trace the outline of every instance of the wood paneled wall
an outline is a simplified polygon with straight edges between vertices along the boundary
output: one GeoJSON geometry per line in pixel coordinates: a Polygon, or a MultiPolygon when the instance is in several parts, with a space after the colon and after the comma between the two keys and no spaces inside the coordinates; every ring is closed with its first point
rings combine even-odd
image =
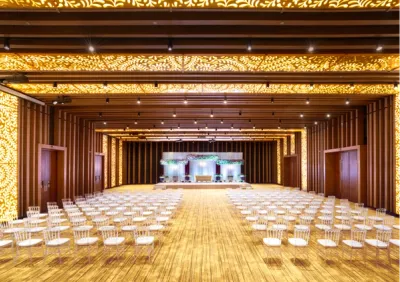
{"type": "Polygon", "coordinates": [[[375,208],[385,207],[389,212],[395,212],[395,188],[394,181],[395,165],[394,142],[394,96],[388,96],[369,104],[366,108],[355,110],[350,113],[319,124],[308,129],[308,190],[312,190],[318,192],[324,192],[324,150],[348,147],[358,145],[367,145],[367,200],[366,205],[375,208]]]}
{"type": "Polygon", "coordinates": [[[277,179],[276,162],[276,142],[216,142],[212,143],[206,142],[183,142],[179,143],[171,142],[124,142],[124,159],[123,184],[153,184],[158,182],[159,176],[163,174],[163,167],[160,163],[163,152],[242,152],[245,163],[242,167],[242,173],[246,175],[246,181],[252,183],[276,183],[277,179]]]}
{"type": "Polygon", "coordinates": [[[19,216],[24,215],[28,206],[38,205],[38,196],[40,192],[40,186],[38,180],[38,144],[56,145],[67,148],[66,169],[66,194],[62,197],[70,198],[94,191],[94,152],[101,152],[101,134],[95,134],[93,123],[80,119],[57,108],[53,111],[50,107],[39,105],[20,99],[19,124],[19,216]]]}

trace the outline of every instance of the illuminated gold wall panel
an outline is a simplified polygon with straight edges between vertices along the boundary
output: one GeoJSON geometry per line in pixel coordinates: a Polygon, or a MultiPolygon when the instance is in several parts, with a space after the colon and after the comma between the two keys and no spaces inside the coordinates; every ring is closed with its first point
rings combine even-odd
{"type": "Polygon", "coordinates": [[[283,138],[283,156],[286,156],[287,154],[287,137],[283,138]]]}
{"type": "Polygon", "coordinates": [[[281,184],[281,139],[278,139],[277,142],[277,183],[280,184],[281,184]]]}
{"type": "Polygon", "coordinates": [[[157,87],[152,84],[110,84],[105,89],[102,84],[58,84],[58,88],[54,88],[52,84],[31,84],[8,84],[8,86],[24,93],[40,97],[41,94],[52,95],[94,95],[105,94],[109,95],[116,94],[124,94],[128,95],[137,94],[161,94],[208,93],[232,93],[255,94],[280,94],[284,95],[299,94],[351,95],[361,95],[366,94],[383,95],[388,95],[397,94],[399,90],[395,90],[393,84],[356,84],[353,89],[349,84],[317,84],[311,89],[308,84],[272,84],[268,87],[264,84],[161,84],[157,87]]]}
{"type": "Polygon", "coordinates": [[[301,184],[302,190],[307,190],[307,173],[308,175],[307,167],[308,169],[307,162],[307,130],[305,129],[304,128],[301,132],[301,184]]]}
{"type": "Polygon", "coordinates": [[[107,135],[103,135],[102,150],[102,151],[104,155],[104,188],[108,188],[108,137],[107,135]]]}
{"type": "Polygon", "coordinates": [[[116,185],[116,148],[116,140],[115,138],[111,138],[111,159],[110,163],[111,169],[111,187],[115,187],[116,185]]]}
{"type": "Polygon", "coordinates": [[[395,122],[395,185],[396,203],[395,201],[396,209],[396,213],[400,215],[400,96],[398,93],[395,97],[395,110],[394,114],[395,122]]]}
{"type": "Polygon", "coordinates": [[[0,0],[0,8],[17,9],[29,8],[32,9],[97,9],[127,9],[131,8],[138,9],[227,9],[297,9],[367,9],[385,9],[399,7],[398,1],[384,0],[355,1],[353,0],[328,0],[324,1],[314,0],[290,0],[286,1],[272,0],[262,0],[258,1],[252,0],[162,0],[71,0],[0,0]]]}
{"type": "Polygon", "coordinates": [[[347,72],[396,71],[400,65],[399,56],[386,54],[334,55],[316,55],[312,54],[292,55],[157,55],[113,54],[56,54],[2,53],[0,57],[0,63],[3,71],[119,71],[142,72],[254,72],[347,72]]]}
{"type": "Polygon", "coordinates": [[[118,185],[122,185],[122,181],[123,163],[123,141],[120,139],[118,143],[119,144],[118,151],[118,185]]]}
{"type": "Polygon", "coordinates": [[[295,134],[291,134],[290,137],[290,154],[296,154],[295,147],[296,149],[295,142],[296,142],[295,138],[295,134]]]}
{"type": "Polygon", "coordinates": [[[18,213],[17,209],[18,205],[18,98],[0,91],[0,221],[3,221],[17,218],[18,213]]]}

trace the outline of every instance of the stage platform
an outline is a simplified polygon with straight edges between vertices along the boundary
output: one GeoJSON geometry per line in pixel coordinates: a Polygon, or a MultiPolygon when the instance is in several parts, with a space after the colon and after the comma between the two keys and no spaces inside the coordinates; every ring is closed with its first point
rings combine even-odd
{"type": "Polygon", "coordinates": [[[225,189],[229,188],[236,189],[252,189],[252,188],[251,184],[244,182],[224,182],[220,183],[206,182],[185,183],[173,182],[169,182],[167,183],[158,183],[154,185],[153,189],[176,189],[180,188],[185,189],[225,189]]]}

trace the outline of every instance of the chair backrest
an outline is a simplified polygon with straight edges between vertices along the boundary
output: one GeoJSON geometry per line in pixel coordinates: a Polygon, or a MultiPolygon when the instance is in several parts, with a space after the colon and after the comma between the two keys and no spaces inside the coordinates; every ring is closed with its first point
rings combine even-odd
{"type": "Polygon", "coordinates": [[[280,216],[276,218],[276,224],[283,225],[287,225],[288,222],[287,221],[284,217],[280,216]]]}
{"type": "Polygon", "coordinates": [[[358,209],[360,209],[364,208],[364,203],[355,203],[354,208],[355,206],[356,211],[358,209]]]}
{"type": "Polygon", "coordinates": [[[339,201],[341,206],[348,206],[349,204],[349,203],[348,199],[340,199],[339,201]]]}
{"type": "Polygon", "coordinates": [[[392,226],[394,223],[394,217],[389,215],[388,215],[384,217],[384,225],[388,226],[388,227],[392,228],[392,226]]]}
{"type": "Polygon", "coordinates": [[[109,221],[109,217],[101,216],[97,216],[94,218],[106,218],[106,220],[102,221],[104,220],[99,221],[95,221],[95,224],[97,229],[104,226],[108,226],[110,225],[109,221]]]}
{"type": "Polygon", "coordinates": [[[381,217],[383,218],[386,214],[386,209],[384,208],[379,208],[377,209],[376,210],[376,215],[377,217],[381,217]]]}
{"type": "Polygon", "coordinates": [[[257,224],[264,225],[268,226],[268,221],[266,217],[264,216],[258,216],[257,220],[257,224]]]}
{"type": "Polygon", "coordinates": [[[37,223],[33,221],[34,219],[35,218],[27,217],[29,218],[25,218],[23,219],[24,225],[26,228],[30,228],[38,226],[38,223],[37,223]]]}
{"type": "Polygon", "coordinates": [[[45,243],[47,244],[49,241],[57,239],[60,239],[60,231],[52,230],[44,230],[43,232],[45,243]]]}
{"type": "Polygon", "coordinates": [[[74,238],[74,240],[75,242],[82,238],[86,238],[90,237],[90,235],[89,230],[73,230],[74,238]]]}
{"type": "Polygon", "coordinates": [[[365,241],[367,232],[366,230],[362,230],[352,229],[351,232],[351,240],[359,242],[363,247],[365,241]]]}
{"type": "Polygon", "coordinates": [[[300,225],[303,225],[310,226],[312,221],[312,218],[310,218],[306,217],[308,218],[302,217],[301,216],[299,221],[300,225]]]}
{"type": "Polygon", "coordinates": [[[110,228],[106,228],[103,230],[101,232],[103,239],[104,240],[105,240],[111,237],[118,237],[119,234],[118,229],[113,226],[110,226],[110,228]]]}
{"type": "Polygon", "coordinates": [[[39,212],[34,210],[30,210],[32,211],[27,211],[27,217],[30,218],[34,216],[32,215],[39,214],[39,212]]]}
{"type": "Polygon", "coordinates": [[[322,217],[324,218],[320,219],[319,218],[320,224],[330,226],[334,225],[333,224],[333,217],[322,217]]]}
{"type": "Polygon", "coordinates": [[[376,235],[376,239],[389,245],[389,240],[391,239],[392,231],[393,230],[377,230],[376,235]]]}
{"type": "Polygon", "coordinates": [[[14,236],[16,241],[19,242],[27,240],[30,240],[31,238],[31,233],[26,230],[20,230],[16,232],[15,231],[14,236]]]}
{"type": "Polygon", "coordinates": [[[150,231],[146,228],[142,228],[144,227],[135,229],[133,233],[134,233],[134,238],[137,239],[139,237],[150,236],[150,231]]]}
{"type": "Polygon", "coordinates": [[[294,238],[297,238],[305,240],[307,243],[308,244],[310,236],[310,230],[308,229],[295,229],[294,232],[294,238]]]}
{"type": "Polygon", "coordinates": [[[279,229],[268,228],[267,231],[267,238],[276,238],[280,240],[282,239],[283,234],[283,230],[279,229]]]}
{"type": "Polygon", "coordinates": [[[40,213],[40,207],[38,206],[30,206],[29,208],[28,206],[28,211],[30,211],[40,213]]]}
{"type": "Polygon", "coordinates": [[[331,201],[329,202],[333,201],[334,202],[336,198],[335,196],[328,196],[328,201],[331,201]]]}
{"type": "Polygon", "coordinates": [[[338,229],[331,229],[329,230],[325,230],[325,239],[333,241],[337,245],[339,244],[340,234],[340,230],[338,229]]]}
{"type": "Polygon", "coordinates": [[[13,228],[13,222],[11,219],[10,221],[6,221],[0,222],[0,228],[1,230],[6,229],[13,228]]]}
{"type": "Polygon", "coordinates": [[[76,215],[74,214],[70,216],[70,221],[72,225],[76,227],[77,226],[81,226],[86,224],[86,218],[79,215],[76,215]],[[80,220],[83,218],[85,220],[80,220]]]}

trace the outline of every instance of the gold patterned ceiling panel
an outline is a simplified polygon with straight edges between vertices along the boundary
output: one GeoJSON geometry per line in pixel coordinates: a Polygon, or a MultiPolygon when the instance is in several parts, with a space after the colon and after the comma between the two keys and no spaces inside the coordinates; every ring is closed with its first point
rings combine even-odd
{"type": "Polygon", "coordinates": [[[368,0],[364,1],[350,0],[292,0],[280,1],[282,0],[165,0],[72,0],[0,0],[0,8],[7,9],[15,8],[36,9],[50,9],[54,8],[63,9],[127,9],[131,8],[138,9],[152,9],[156,8],[161,9],[173,8],[198,9],[294,9],[361,9],[394,8],[399,6],[398,2],[394,0],[368,0]]]}
{"type": "Polygon", "coordinates": [[[153,84],[109,84],[106,88],[101,84],[60,84],[55,88],[50,84],[6,84],[10,87],[29,95],[39,96],[44,94],[49,95],[118,95],[127,94],[125,95],[143,94],[173,94],[196,93],[200,94],[205,93],[232,93],[255,94],[311,94],[356,95],[370,94],[375,95],[391,95],[399,93],[399,90],[394,88],[393,84],[357,84],[352,86],[348,84],[316,84],[311,88],[309,84],[272,84],[268,86],[265,84],[162,84],[157,87],[153,84]]]}
{"type": "Polygon", "coordinates": [[[216,56],[210,55],[152,55],[100,54],[22,54],[4,53],[0,55],[1,71],[120,71],[153,72],[275,72],[336,72],[393,71],[399,69],[400,63],[398,55],[379,54],[371,55],[231,55],[227,56],[221,55],[216,56]]]}

